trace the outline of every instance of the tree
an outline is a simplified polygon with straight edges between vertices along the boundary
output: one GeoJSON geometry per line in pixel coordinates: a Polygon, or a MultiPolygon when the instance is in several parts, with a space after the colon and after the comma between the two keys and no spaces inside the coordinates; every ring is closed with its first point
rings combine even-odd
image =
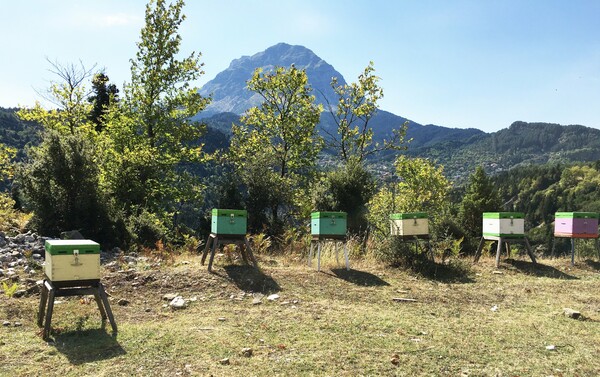
{"type": "Polygon", "coordinates": [[[482,231],[482,213],[498,211],[501,205],[500,197],[492,181],[486,174],[482,166],[478,166],[473,174],[469,177],[469,181],[467,185],[465,194],[460,205],[459,216],[466,231],[466,233],[472,237],[480,236],[482,231]]]}
{"type": "Polygon", "coordinates": [[[131,82],[125,86],[123,98],[105,116],[103,175],[102,184],[123,210],[126,217],[137,216],[147,212],[146,218],[155,217],[170,229],[172,233],[176,230],[177,213],[185,203],[200,200],[202,188],[199,183],[185,168],[192,163],[202,163],[205,159],[199,139],[205,127],[191,118],[206,107],[211,100],[198,95],[198,88],[190,86],[190,82],[198,79],[203,73],[199,53],[193,53],[186,58],[178,59],[181,42],[178,30],[185,17],[182,11],[184,2],[180,0],[167,6],[165,0],[153,0],[146,6],[145,21],[135,58],[131,60],[131,82]]]}
{"type": "Polygon", "coordinates": [[[379,108],[378,102],[383,96],[383,90],[378,84],[380,78],[374,75],[374,65],[371,61],[358,78],[358,82],[338,86],[338,79],[334,77],[331,82],[331,86],[339,98],[337,105],[328,104],[329,111],[337,126],[337,133],[335,134],[325,131],[327,135],[326,141],[328,146],[336,150],[342,161],[346,163],[351,159],[356,159],[361,162],[370,155],[386,150],[404,150],[404,139],[408,121],[400,126],[397,130],[393,130],[393,136],[391,140],[384,140],[382,144],[377,143],[373,144],[373,130],[369,124],[379,108]]]}
{"type": "Polygon", "coordinates": [[[89,93],[84,85],[84,81],[91,76],[95,66],[89,69],[84,66],[81,61],[79,65],[71,64],[66,65],[48,60],[51,67],[50,71],[56,75],[61,80],[52,82],[47,94],[42,97],[57,106],[55,109],[47,110],[43,108],[40,102],[37,102],[33,108],[25,109],[20,110],[17,114],[22,120],[33,121],[42,124],[46,130],[56,130],[63,134],[69,134],[73,135],[78,130],[85,132],[90,132],[93,128],[93,124],[88,120],[92,105],[86,101],[89,93]]]}
{"type": "Polygon", "coordinates": [[[428,212],[430,220],[433,224],[447,212],[449,201],[448,195],[452,184],[444,175],[442,166],[437,166],[429,160],[422,158],[409,158],[405,156],[399,156],[395,162],[395,169],[399,182],[391,182],[391,187],[384,187],[375,195],[369,204],[369,220],[374,227],[376,232],[381,236],[389,235],[389,215],[393,212],[428,212]]]}
{"type": "Polygon", "coordinates": [[[252,108],[241,118],[242,125],[234,125],[230,151],[230,155],[238,173],[245,181],[250,193],[252,187],[260,188],[257,192],[268,194],[270,190],[278,193],[277,198],[271,197],[264,200],[250,196],[249,201],[264,203],[263,211],[269,207],[273,226],[278,222],[278,212],[280,208],[300,203],[294,199],[306,200],[309,195],[303,195],[298,192],[307,189],[309,176],[314,170],[316,158],[321,149],[321,141],[317,134],[316,126],[319,121],[321,106],[315,104],[305,71],[297,69],[293,65],[288,69],[279,66],[270,72],[264,72],[259,67],[248,82],[248,88],[258,94],[263,100],[262,106],[252,108]],[[260,171],[262,176],[258,177],[253,176],[260,171]]]}
{"type": "Polygon", "coordinates": [[[108,84],[110,78],[102,72],[93,76],[92,83],[92,90],[93,94],[88,97],[88,100],[93,106],[90,116],[91,121],[95,124],[95,128],[96,132],[101,132],[104,127],[104,116],[107,112],[112,102],[118,100],[118,90],[115,84],[108,84]]]}

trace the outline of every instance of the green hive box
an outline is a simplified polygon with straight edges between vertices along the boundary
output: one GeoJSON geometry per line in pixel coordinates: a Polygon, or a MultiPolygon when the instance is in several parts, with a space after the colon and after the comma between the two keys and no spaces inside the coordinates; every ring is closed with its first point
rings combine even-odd
{"type": "Polygon", "coordinates": [[[219,209],[212,209],[212,218],[211,233],[219,235],[245,235],[247,231],[247,210],[219,209]]]}
{"type": "Polygon", "coordinates": [[[345,236],[347,227],[347,214],[344,212],[313,212],[311,215],[311,234],[321,236],[345,236]]]}
{"type": "Polygon", "coordinates": [[[518,238],[524,237],[524,214],[519,212],[485,212],[483,215],[483,236],[518,238]]]}
{"type": "Polygon", "coordinates": [[[395,213],[390,215],[391,236],[424,236],[429,234],[428,219],[427,213],[417,212],[415,213],[395,213]]]}
{"type": "Polygon", "coordinates": [[[91,280],[100,279],[100,245],[94,241],[88,240],[47,240],[45,243],[45,260],[44,271],[49,280],[54,281],[64,281],[91,280]]]}

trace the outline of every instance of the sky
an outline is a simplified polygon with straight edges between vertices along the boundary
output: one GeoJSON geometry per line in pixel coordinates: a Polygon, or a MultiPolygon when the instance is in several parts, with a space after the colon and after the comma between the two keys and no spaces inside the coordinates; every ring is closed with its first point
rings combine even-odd
{"type": "MultiPolygon", "coordinates": [[[[371,60],[385,92],[379,108],[421,123],[460,128],[477,128],[491,133],[507,127],[515,121],[579,124],[600,129],[600,0],[419,0],[188,0],[184,9],[186,19],[179,30],[182,38],[181,57],[195,51],[201,53],[205,73],[196,84],[198,88],[227,68],[232,60],[260,52],[280,42],[305,46],[334,67],[349,82],[354,82],[371,60]]],[[[101,68],[120,89],[130,76],[130,59],[135,56],[143,25],[146,0],[0,0],[0,107],[32,106],[55,78],[47,59],[63,64],[82,63],[87,67],[101,68]]]]}

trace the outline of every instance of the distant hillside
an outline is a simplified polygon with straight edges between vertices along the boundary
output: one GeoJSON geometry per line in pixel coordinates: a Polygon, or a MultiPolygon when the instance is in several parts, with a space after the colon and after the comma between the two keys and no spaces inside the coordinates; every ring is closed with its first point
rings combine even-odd
{"type": "Polygon", "coordinates": [[[452,142],[446,141],[427,147],[411,149],[409,154],[417,156],[424,156],[435,159],[446,167],[446,171],[451,172],[451,178],[458,180],[464,179],[479,165],[483,165],[489,173],[497,173],[519,166],[533,164],[583,162],[587,162],[600,160],[600,130],[579,125],[562,126],[558,124],[540,123],[529,123],[516,121],[510,127],[491,134],[476,134],[467,139],[452,142]]]}
{"type": "Polygon", "coordinates": [[[18,150],[18,158],[24,157],[24,150],[27,145],[37,145],[40,141],[39,132],[42,128],[38,124],[31,122],[22,122],[15,114],[18,109],[6,109],[0,107],[0,143],[14,147],[18,150]]]}

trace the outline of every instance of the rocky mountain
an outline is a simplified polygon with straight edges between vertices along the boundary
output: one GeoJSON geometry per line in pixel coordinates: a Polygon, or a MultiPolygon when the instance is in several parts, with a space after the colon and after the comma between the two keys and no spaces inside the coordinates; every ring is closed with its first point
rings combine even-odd
{"type": "MultiPolygon", "coordinates": [[[[280,43],[252,56],[244,56],[231,62],[230,66],[207,83],[200,89],[200,93],[204,96],[212,95],[213,100],[206,110],[198,115],[198,119],[204,119],[209,125],[220,129],[224,132],[229,132],[230,125],[224,125],[222,121],[225,117],[231,120],[232,115],[240,115],[249,108],[260,104],[261,98],[246,88],[246,83],[251,77],[255,69],[259,67],[268,70],[276,66],[288,67],[293,64],[297,67],[305,69],[311,86],[317,102],[324,105],[337,103],[337,98],[330,85],[331,79],[336,76],[340,84],[346,84],[344,77],[329,64],[305,47],[280,43]],[[224,116],[214,116],[223,113],[229,114],[224,116]],[[217,124],[213,126],[213,119],[217,124]]],[[[386,111],[380,110],[371,122],[374,132],[374,139],[378,141],[391,137],[392,131],[408,121],[408,126],[407,138],[413,138],[410,148],[425,147],[443,141],[453,141],[467,139],[475,135],[482,135],[482,131],[475,129],[466,129],[450,128],[432,125],[424,126],[418,123],[386,111]]],[[[320,128],[335,133],[336,126],[330,114],[326,111],[322,114],[320,128]]]]}
{"type": "Polygon", "coordinates": [[[233,60],[228,68],[220,73],[212,80],[208,82],[200,89],[200,93],[204,96],[212,95],[213,99],[212,103],[199,115],[204,118],[219,113],[227,112],[240,115],[249,108],[261,104],[261,98],[246,88],[246,83],[251,77],[256,68],[262,68],[267,71],[277,66],[288,67],[293,64],[298,68],[305,69],[311,86],[318,103],[325,103],[327,98],[332,104],[337,102],[335,95],[330,85],[331,79],[336,76],[341,84],[345,84],[344,77],[329,64],[308,49],[302,46],[296,46],[280,43],[252,56],[246,56],[233,60]]]}

